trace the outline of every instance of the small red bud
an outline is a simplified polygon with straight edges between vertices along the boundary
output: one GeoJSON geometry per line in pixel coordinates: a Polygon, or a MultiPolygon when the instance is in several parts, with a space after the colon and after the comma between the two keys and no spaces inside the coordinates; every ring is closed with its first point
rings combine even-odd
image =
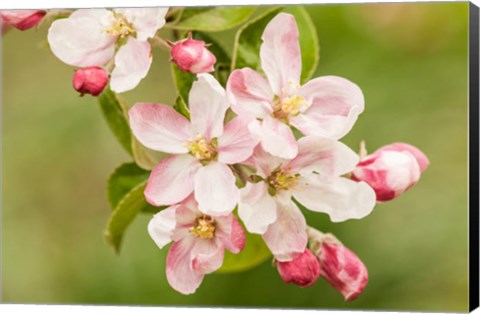
{"type": "Polygon", "coordinates": [[[0,10],[0,16],[2,20],[2,29],[8,25],[9,25],[23,31],[35,27],[43,18],[47,12],[43,10],[0,10]]]}
{"type": "Polygon", "coordinates": [[[82,96],[85,94],[90,94],[94,96],[97,96],[103,91],[109,80],[108,72],[102,68],[97,66],[93,66],[80,69],[75,72],[73,79],[73,85],[74,89],[78,91],[82,96]]]}
{"type": "Polygon", "coordinates": [[[214,55],[207,49],[204,41],[191,39],[190,37],[182,41],[173,44],[171,51],[171,56],[172,60],[182,71],[196,74],[210,72],[214,71],[214,66],[216,59],[214,55]]]}
{"type": "Polygon", "coordinates": [[[278,271],[282,279],[285,283],[292,283],[299,286],[303,288],[309,287],[316,282],[320,275],[320,267],[318,259],[314,256],[310,250],[306,249],[302,254],[293,260],[288,262],[277,262],[278,271]]]}

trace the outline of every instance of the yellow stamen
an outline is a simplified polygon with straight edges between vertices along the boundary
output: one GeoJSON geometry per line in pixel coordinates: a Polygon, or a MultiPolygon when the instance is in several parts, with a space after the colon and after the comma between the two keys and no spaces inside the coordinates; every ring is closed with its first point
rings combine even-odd
{"type": "Polygon", "coordinates": [[[105,29],[104,31],[110,35],[119,36],[120,38],[124,38],[130,35],[135,35],[135,30],[132,24],[128,22],[128,21],[123,15],[117,14],[116,13],[115,18],[115,19],[110,28],[105,29]]]}
{"type": "Polygon", "coordinates": [[[210,161],[215,158],[217,154],[215,145],[214,141],[208,142],[204,137],[200,134],[195,137],[195,139],[186,143],[186,145],[189,151],[193,156],[202,161],[210,161]]]}
{"type": "Polygon", "coordinates": [[[215,231],[215,224],[213,220],[210,216],[202,216],[197,220],[197,224],[189,229],[189,232],[196,237],[198,237],[204,239],[210,239],[214,237],[215,231]]]}
{"type": "Polygon", "coordinates": [[[287,123],[289,117],[294,117],[301,113],[307,106],[305,98],[301,96],[297,95],[292,95],[294,96],[284,97],[282,100],[278,99],[274,107],[274,112],[273,114],[276,118],[285,120],[287,123]]]}
{"type": "Polygon", "coordinates": [[[280,190],[290,190],[299,183],[299,174],[292,174],[288,173],[285,169],[279,169],[272,172],[272,173],[267,180],[268,184],[277,191],[280,190]]]}

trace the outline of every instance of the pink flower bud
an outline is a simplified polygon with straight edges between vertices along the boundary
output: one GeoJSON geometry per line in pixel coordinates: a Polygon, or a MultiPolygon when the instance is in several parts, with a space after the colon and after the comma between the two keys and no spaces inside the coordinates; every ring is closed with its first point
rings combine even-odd
{"type": "Polygon", "coordinates": [[[278,271],[282,279],[285,283],[292,283],[299,286],[303,288],[309,287],[316,282],[320,275],[320,266],[317,258],[313,255],[311,251],[305,248],[305,251],[299,256],[293,260],[288,262],[277,262],[278,271]]]}
{"type": "Polygon", "coordinates": [[[421,173],[429,166],[429,159],[418,149],[411,145],[403,143],[395,143],[382,147],[372,154],[361,160],[352,174],[352,179],[358,181],[363,181],[370,185],[376,193],[377,201],[386,201],[394,199],[414,185],[420,178],[421,173]]]}
{"type": "Polygon", "coordinates": [[[343,295],[346,301],[351,301],[358,297],[362,293],[368,282],[368,272],[365,266],[354,253],[340,243],[326,240],[322,242],[320,249],[318,253],[318,257],[320,264],[320,272],[327,282],[331,285],[343,295]]]}
{"type": "Polygon", "coordinates": [[[73,85],[74,89],[78,91],[82,96],[85,94],[90,94],[96,96],[100,94],[108,83],[109,79],[108,72],[102,68],[97,66],[94,66],[76,70],[73,79],[73,85]]]}
{"type": "Polygon", "coordinates": [[[42,10],[0,10],[0,16],[3,22],[2,24],[2,28],[7,25],[10,25],[20,30],[26,30],[36,26],[43,18],[46,14],[46,11],[42,10]]]}
{"type": "Polygon", "coordinates": [[[214,65],[216,61],[215,57],[205,46],[205,42],[188,38],[187,39],[173,44],[171,51],[171,57],[174,63],[183,71],[195,74],[215,71],[214,70],[214,65]]]}

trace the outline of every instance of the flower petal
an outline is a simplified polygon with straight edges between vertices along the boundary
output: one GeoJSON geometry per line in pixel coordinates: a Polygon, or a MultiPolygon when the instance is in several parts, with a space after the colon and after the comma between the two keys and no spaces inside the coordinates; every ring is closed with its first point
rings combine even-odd
{"type": "Polygon", "coordinates": [[[408,152],[414,156],[420,168],[420,172],[424,172],[429,165],[429,160],[427,156],[420,150],[416,147],[412,145],[404,143],[397,142],[392,144],[386,145],[380,148],[377,152],[380,151],[399,151],[399,152],[403,151],[408,152]]]}
{"type": "Polygon", "coordinates": [[[282,89],[299,84],[301,71],[301,55],[300,51],[298,30],[294,16],[286,13],[281,13],[272,19],[266,27],[262,36],[263,43],[260,49],[260,55],[262,68],[266,74],[273,92],[280,97],[283,94],[282,89]]]}
{"type": "Polygon", "coordinates": [[[197,238],[191,252],[191,270],[199,272],[206,274],[212,273],[220,268],[223,262],[224,254],[224,250],[223,246],[219,240],[214,238],[210,239],[203,239],[197,238]]]}
{"type": "Polygon", "coordinates": [[[136,87],[139,83],[147,74],[151,65],[152,61],[151,48],[149,43],[139,41],[132,37],[129,37],[127,44],[120,48],[115,57],[115,68],[112,70],[110,84],[112,90],[118,93],[128,91],[136,87]]]}
{"type": "Polygon", "coordinates": [[[172,244],[168,253],[166,263],[166,271],[167,279],[172,288],[183,294],[190,294],[194,293],[201,283],[205,273],[191,269],[191,251],[196,242],[194,237],[190,236],[172,244]]]}
{"type": "Polygon", "coordinates": [[[193,191],[194,185],[194,176],[201,166],[197,159],[187,154],[180,155],[173,155],[160,161],[151,172],[145,191],[145,196],[148,202],[156,206],[171,205],[184,200],[193,191]]]}
{"type": "Polygon", "coordinates": [[[223,128],[225,113],[229,106],[228,102],[226,98],[224,89],[212,75],[208,74],[198,74],[198,80],[193,83],[189,96],[190,113],[192,126],[194,132],[204,135],[208,140],[220,136],[223,132],[223,128]]]}
{"type": "Polygon", "coordinates": [[[154,150],[170,153],[187,153],[188,150],[185,144],[191,137],[189,121],[169,106],[160,104],[138,103],[133,106],[129,111],[129,118],[131,130],[137,139],[145,146],[154,150]]]}
{"type": "Polygon", "coordinates": [[[291,172],[303,174],[308,174],[314,171],[318,173],[323,177],[335,176],[339,176],[352,171],[359,162],[359,158],[357,154],[344,144],[338,141],[316,136],[307,136],[298,140],[299,151],[297,157],[296,157],[284,166],[290,169],[291,172]]]}
{"type": "Polygon", "coordinates": [[[248,182],[245,187],[240,190],[240,200],[238,206],[238,214],[244,223],[248,231],[252,233],[263,234],[267,231],[269,225],[275,222],[277,218],[277,205],[275,201],[268,193],[268,186],[265,182],[253,183],[248,182]]]}
{"type": "Polygon", "coordinates": [[[226,249],[235,254],[240,253],[243,249],[245,245],[246,239],[244,230],[237,218],[232,214],[229,215],[216,217],[216,223],[217,221],[216,230],[216,235],[222,242],[225,248],[226,249]]]}
{"type": "Polygon", "coordinates": [[[218,139],[218,161],[227,164],[232,164],[242,162],[252,155],[253,150],[258,143],[258,139],[250,134],[248,127],[248,122],[240,117],[236,117],[225,125],[224,132],[218,139]]]}
{"type": "Polygon", "coordinates": [[[175,228],[176,224],[176,210],[178,205],[167,208],[154,215],[150,221],[148,225],[148,231],[150,236],[160,249],[172,241],[172,233],[175,228]]]}
{"type": "Polygon", "coordinates": [[[232,105],[232,109],[237,115],[247,117],[251,116],[257,118],[263,118],[273,112],[272,103],[274,96],[267,80],[260,74],[250,68],[243,68],[243,69],[233,71],[229,77],[226,89],[227,97],[232,105]]]}
{"type": "Polygon", "coordinates": [[[265,151],[280,158],[291,159],[297,156],[298,150],[298,146],[292,131],[289,126],[270,116],[266,116],[260,125],[254,122],[249,124],[249,128],[252,134],[260,138],[262,147],[265,151]]]}
{"type": "Polygon", "coordinates": [[[129,8],[125,9],[115,9],[115,12],[123,14],[128,21],[133,24],[136,34],[137,40],[141,41],[145,41],[149,38],[154,37],[158,29],[162,28],[165,24],[165,15],[167,14],[168,8],[129,8]]]}
{"type": "Polygon", "coordinates": [[[298,93],[306,99],[310,106],[304,113],[290,119],[291,124],[301,131],[304,135],[316,135],[335,139],[339,139],[350,131],[357,119],[364,109],[364,99],[362,91],[357,85],[346,79],[334,76],[326,76],[316,78],[308,82],[299,89],[298,93]]]}
{"type": "Polygon", "coordinates": [[[269,226],[267,232],[262,236],[265,242],[277,260],[282,261],[280,262],[290,261],[294,259],[305,251],[308,240],[306,229],[306,220],[298,207],[290,200],[287,202],[277,204],[277,220],[269,226]]]}
{"type": "Polygon", "coordinates": [[[374,207],[376,202],[376,196],[374,190],[367,184],[363,182],[357,182],[341,177],[322,182],[321,177],[314,174],[304,179],[300,183],[298,189],[294,190],[293,195],[299,202],[307,208],[313,211],[325,213],[329,215],[332,222],[341,222],[350,219],[360,219],[370,214],[374,207]]]}
{"type": "Polygon", "coordinates": [[[215,216],[224,215],[230,213],[235,207],[238,202],[239,196],[239,192],[235,182],[236,180],[228,166],[218,162],[212,162],[207,165],[200,168],[195,176],[195,198],[198,202],[200,211],[205,214],[215,216]]]}
{"type": "Polygon", "coordinates": [[[51,49],[55,56],[65,63],[74,66],[82,67],[95,66],[102,66],[112,59],[115,51],[115,43],[118,37],[107,34],[104,30],[107,26],[102,24],[102,20],[107,19],[111,16],[111,12],[104,9],[91,9],[87,10],[78,10],[72,14],[69,18],[55,20],[50,27],[48,34],[48,41],[51,49]]]}
{"type": "Polygon", "coordinates": [[[277,168],[287,162],[286,160],[272,155],[268,153],[263,149],[261,145],[257,145],[254,150],[252,156],[243,162],[241,163],[250,166],[256,169],[256,174],[260,176],[265,179],[277,168]]]}

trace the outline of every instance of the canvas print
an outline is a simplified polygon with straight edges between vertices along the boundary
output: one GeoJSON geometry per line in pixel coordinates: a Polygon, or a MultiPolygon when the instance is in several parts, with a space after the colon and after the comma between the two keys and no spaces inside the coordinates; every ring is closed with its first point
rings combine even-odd
{"type": "Polygon", "coordinates": [[[468,2],[444,3],[184,7],[11,10],[1,11],[2,26],[3,80],[2,303],[211,306],[444,311],[465,311],[468,307],[468,165],[467,161],[468,63],[468,2]]]}

